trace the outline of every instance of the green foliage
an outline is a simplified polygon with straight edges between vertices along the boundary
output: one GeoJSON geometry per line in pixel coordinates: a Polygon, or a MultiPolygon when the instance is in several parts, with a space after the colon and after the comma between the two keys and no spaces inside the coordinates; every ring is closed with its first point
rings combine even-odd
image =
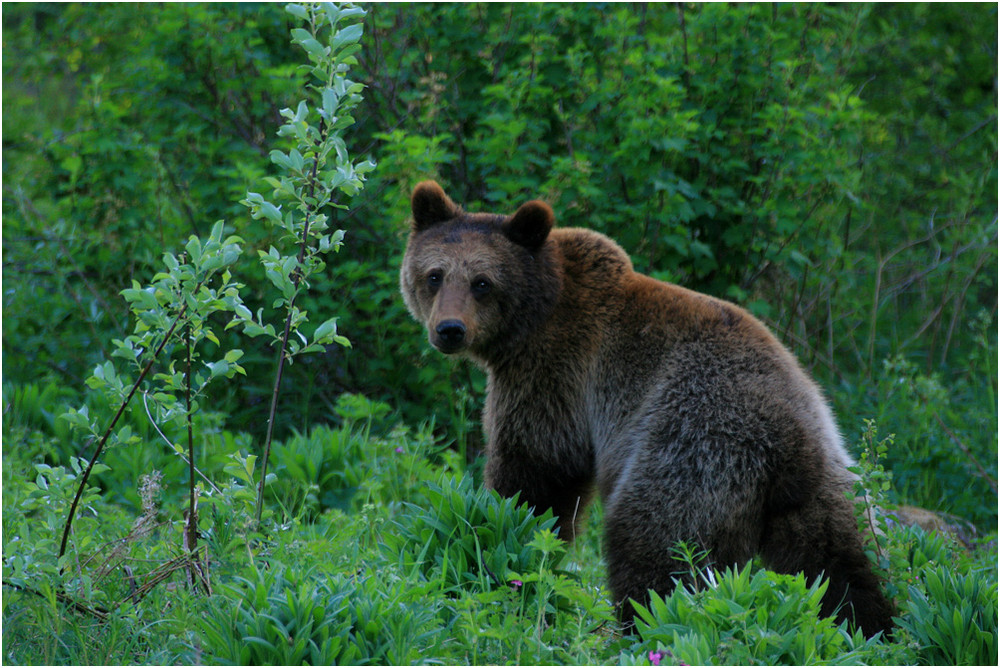
{"type": "Polygon", "coordinates": [[[997,457],[995,385],[996,375],[987,375],[997,362],[971,369],[977,373],[966,380],[953,382],[950,389],[946,388],[938,374],[928,374],[906,359],[896,357],[884,362],[878,381],[874,405],[865,406],[860,410],[870,410],[881,427],[892,431],[895,435],[883,454],[884,465],[892,471],[893,491],[898,500],[959,515],[984,528],[996,525],[996,505],[983,503],[983,498],[996,497],[997,457]]]}
{"type": "Polygon", "coordinates": [[[984,571],[958,574],[945,565],[923,571],[921,575],[921,587],[912,584],[908,589],[908,614],[901,617],[901,624],[919,645],[918,653],[920,665],[992,665],[998,661],[997,628],[997,610],[998,606],[996,572],[984,571]]]}
{"type": "Polygon", "coordinates": [[[442,628],[419,592],[406,587],[398,579],[387,583],[384,578],[368,577],[358,580],[343,576],[288,578],[285,571],[266,571],[253,579],[239,578],[218,600],[210,615],[200,624],[206,642],[204,649],[211,662],[240,665],[357,665],[369,663],[379,665],[421,665],[432,661],[433,655],[425,652],[443,641],[442,628]]]}
{"type": "MultiPolygon", "coordinates": [[[[699,582],[654,600],[640,617],[639,636],[615,639],[612,608],[604,585],[597,542],[582,535],[570,550],[550,533],[551,517],[536,518],[522,506],[473,485],[469,477],[443,477],[438,466],[415,466],[413,485],[392,485],[400,470],[398,429],[383,435],[378,406],[354,397],[341,404],[346,441],[369,475],[345,510],[299,511],[269,538],[246,532],[252,521],[257,470],[251,456],[235,457],[212,489],[203,492],[204,539],[213,553],[214,595],[205,598],[184,589],[159,589],[131,611],[102,623],[51,596],[53,537],[63,518],[52,498],[54,488],[74,489],[72,482],[59,482],[68,472],[45,470],[42,485],[4,469],[4,524],[5,546],[5,654],[30,660],[48,656],[55,664],[102,656],[140,663],[245,662],[510,663],[566,664],[647,663],[930,663],[986,657],[990,632],[995,633],[995,547],[969,553],[944,536],[890,526],[882,540],[892,586],[902,607],[895,639],[863,642],[817,614],[824,584],[760,570],[753,565],[716,573],[697,570],[698,556],[679,548],[699,582]],[[961,630],[969,653],[955,656],[951,637],[961,630]],[[48,598],[10,588],[14,584],[51,592],[48,598]],[[106,648],[88,638],[94,633],[105,639],[106,648]],[[932,629],[948,628],[947,643],[932,629]],[[365,488],[379,491],[366,502],[365,488]]],[[[107,555],[103,538],[134,522],[98,494],[91,494],[75,531],[88,539],[90,554],[107,555]]],[[[73,593],[93,608],[129,592],[124,577],[116,589],[82,579],[73,593]]],[[[160,541],[130,541],[136,564],[161,547],[160,541]]],[[[304,443],[337,440],[328,427],[292,439],[304,443]]],[[[301,474],[277,466],[271,490],[301,474]]],[[[247,441],[225,437],[227,450],[247,441]]]]}
{"type": "Polygon", "coordinates": [[[532,542],[535,533],[553,528],[555,521],[550,509],[537,517],[515,498],[502,498],[495,491],[475,486],[469,475],[459,478],[445,477],[439,483],[426,483],[417,503],[407,503],[407,512],[399,517],[389,535],[384,538],[383,549],[387,557],[398,557],[403,568],[415,568],[426,578],[440,581],[443,589],[477,586],[483,590],[512,585],[515,580],[524,583],[525,574],[537,571],[541,560],[554,553],[550,568],[556,566],[563,553],[562,548],[541,550],[532,542]]]}
{"type": "Polygon", "coordinates": [[[300,353],[324,351],[324,346],[333,343],[349,347],[349,340],[337,333],[337,317],[330,318],[315,328],[311,342],[299,331],[309,316],[294,302],[309,286],[310,277],[326,268],[320,254],[341,248],[345,233],[342,229],[326,235],[328,224],[325,208],[349,208],[337,202],[337,194],[356,195],[363,187],[364,175],[376,166],[369,160],[356,164],[352,162],[342,132],[355,123],[351,111],[360,103],[364,86],[345,78],[350,66],[355,64],[364,25],[355,22],[341,27],[342,21],[364,16],[364,11],[354,5],[342,8],[330,3],[319,5],[288,5],[286,9],[307,24],[307,28],[292,28],[292,41],[305,50],[312,65],[310,71],[313,81],[309,87],[319,94],[319,105],[312,110],[306,100],[298,102],[295,111],[287,108],[279,112],[286,121],[278,130],[278,136],[293,138],[296,146],[287,153],[272,149],[270,160],[284,171],[283,177],[264,179],[274,190],[272,198],[290,205],[287,213],[258,193],[248,192],[244,203],[254,219],[263,219],[284,231],[283,238],[297,245],[297,255],[284,256],[272,246],[268,251],[258,251],[266,276],[281,295],[271,306],[286,311],[284,330],[279,335],[271,325],[263,323],[262,308],[254,319],[249,309],[238,310],[231,326],[241,322],[248,337],[266,335],[279,350],[262,457],[262,472],[255,515],[259,521],[263,513],[264,489],[284,365],[300,353]],[[302,346],[293,336],[302,338],[302,346]]]}
{"type": "Polygon", "coordinates": [[[195,550],[196,522],[194,482],[193,416],[198,410],[197,399],[208,382],[219,377],[230,377],[243,370],[236,362],[242,355],[242,350],[227,351],[219,361],[203,363],[209,373],[193,371],[194,347],[206,339],[218,345],[218,339],[207,325],[208,318],[216,312],[230,310],[240,303],[238,286],[232,283],[229,268],[240,256],[239,237],[222,240],[223,224],[220,220],[214,227],[205,247],[197,237],[191,237],[185,248],[191,259],[191,264],[179,262],[171,253],[163,256],[168,272],[157,273],[150,289],[144,289],[135,281],[123,294],[137,320],[133,335],[122,341],[115,339],[115,355],[135,364],[137,374],[135,381],[121,378],[110,361],[97,366],[87,383],[90,388],[102,391],[107,398],[109,407],[119,406],[110,420],[92,421],[85,407],[81,410],[72,409],[62,416],[72,426],[88,434],[98,443],[81,475],[78,489],[68,509],[58,556],[64,556],[76,512],[89,478],[105,446],[135,446],[142,441],[127,424],[116,431],[116,426],[155,362],[163,362],[161,355],[170,344],[178,343],[180,369],[170,360],[168,373],[155,374],[152,381],[160,383],[143,392],[157,408],[155,417],[149,417],[154,426],[181,418],[187,426],[188,449],[172,444],[173,449],[189,462],[191,533],[191,550],[195,550]],[[211,283],[218,273],[221,280],[217,288],[211,283]]]}
{"type": "MultiPolygon", "coordinates": [[[[740,301],[766,318],[812,364],[855,397],[880,360],[899,353],[946,367],[960,377],[972,334],[961,325],[982,308],[995,331],[995,190],[995,58],[995,10],[981,5],[903,8],[864,5],[704,6],[587,9],[565,5],[510,7],[373,6],[355,57],[367,94],[353,113],[357,143],[379,153],[380,169],[351,203],[351,244],[340,251],[350,270],[331,267],[315,278],[299,309],[336,315],[356,349],[295,366],[281,389],[296,408],[278,413],[276,429],[304,428],[344,390],[391,401],[414,424],[433,412],[442,426],[453,424],[454,389],[483,379],[432,356],[395,293],[400,249],[409,190],[421,178],[438,177],[470,208],[511,208],[523,197],[550,199],[563,223],[608,231],[632,254],[639,269],[740,301]]],[[[118,317],[109,297],[169,246],[211,220],[238,216],[247,190],[261,193],[274,122],[283,107],[293,111],[310,76],[287,37],[290,17],[276,7],[178,6],[134,19],[128,6],[11,9],[5,16],[6,46],[20,57],[6,59],[5,133],[18,160],[5,161],[5,260],[20,270],[5,297],[5,347],[31,352],[44,373],[82,375],[96,364],[118,317]],[[45,336],[51,321],[62,322],[76,354],[69,360],[45,336]],[[51,119],[33,114],[44,91],[57,101],[51,119]],[[94,201],[114,203],[111,213],[94,221],[94,201]],[[98,157],[85,152],[96,143],[106,147],[98,157]]],[[[263,337],[244,347],[248,382],[214,390],[239,409],[236,428],[261,431],[267,409],[257,399],[271,389],[254,370],[272,362],[263,337]]],[[[267,312],[269,281],[262,266],[241,279],[267,312]]],[[[243,233],[249,251],[269,253],[270,232],[243,233]]],[[[477,447],[469,432],[450,427],[453,439],[477,447]]],[[[290,144],[280,149],[290,167],[294,148],[305,162],[307,152],[290,144]]],[[[28,355],[4,356],[8,373],[28,355]]]]}
{"type": "Polygon", "coordinates": [[[76,397],[74,389],[54,383],[43,384],[30,383],[22,385],[7,384],[3,385],[4,428],[18,431],[20,437],[14,435],[14,440],[19,443],[18,451],[26,462],[42,459],[50,462],[67,461],[72,452],[63,450],[60,445],[70,440],[70,428],[66,422],[58,418],[58,408],[67,401],[76,397]],[[29,441],[26,437],[30,433],[35,437],[29,441]]]}
{"type": "MultiPolygon", "coordinates": [[[[79,459],[72,459],[69,467],[35,464],[32,471],[18,471],[19,475],[4,482],[4,532],[16,537],[12,543],[13,551],[5,556],[4,579],[21,586],[41,580],[55,582],[61,568],[68,563],[69,559],[60,559],[58,538],[80,481],[81,474],[86,464],[79,459]]],[[[88,511],[89,515],[95,514],[101,494],[99,489],[85,484],[79,501],[81,512],[88,511]]],[[[91,520],[80,533],[78,548],[85,554],[97,548],[99,542],[92,533],[95,523],[91,520]]],[[[96,465],[94,471],[99,474],[108,467],[96,465]]]]}
{"type": "Polygon", "coordinates": [[[652,594],[649,607],[637,606],[637,627],[642,643],[640,651],[646,656],[660,654],[658,659],[674,665],[807,665],[836,662],[862,641],[857,637],[851,637],[831,618],[818,618],[822,596],[826,589],[826,581],[818,580],[809,585],[801,574],[793,576],[758,570],[747,565],[740,568],[728,568],[722,572],[710,570],[700,572],[701,585],[680,584],[667,598],[652,594]]]}
{"type": "MultiPolygon", "coordinates": [[[[186,253],[179,259],[170,253],[164,255],[165,270],[156,274],[151,285],[144,288],[136,280],[122,294],[136,320],[133,334],[121,340],[114,339],[112,356],[122,358],[137,377],[144,375],[143,370],[154,360],[165,364],[167,371],[155,374],[144,394],[152,405],[153,421],[162,427],[198,409],[198,401],[211,381],[246,373],[238,363],[243,353],[238,349],[221,352],[220,359],[201,362],[198,370],[191,370],[190,376],[184,367],[186,347],[198,348],[205,340],[218,347],[220,342],[209,320],[217,313],[232,312],[242,304],[239,294],[239,284],[232,280],[230,269],[241,255],[240,237],[222,238],[224,226],[220,220],[205,242],[192,235],[185,247],[186,253]],[[171,334],[185,332],[183,339],[170,340],[171,334]],[[192,406],[188,407],[185,395],[190,388],[192,406]],[[161,351],[165,358],[157,359],[161,351]]],[[[129,376],[122,377],[110,360],[96,366],[86,385],[104,394],[111,406],[127,402],[133,382],[129,376]]],[[[99,438],[100,432],[89,419],[85,409],[71,410],[61,417],[70,424],[99,438]]],[[[125,426],[126,435],[113,434],[111,444],[133,444],[139,440],[131,435],[131,427],[125,426]]],[[[190,361],[199,360],[195,354],[190,361]]]]}
{"type": "MultiPolygon", "coordinates": [[[[446,600],[448,613],[453,619],[451,632],[466,661],[473,664],[495,663],[534,664],[584,664],[600,662],[606,642],[595,632],[606,626],[616,627],[613,608],[600,588],[587,587],[581,580],[579,571],[560,568],[567,546],[548,528],[543,528],[549,521],[535,517],[536,528],[530,542],[523,546],[532,551],[512,560],[512,551],[517,545],[498,546],[492,550],[492,560],[487,556],[491,545],[476,542],[476,557],[490,577],[476,576],[475,571],[466,572],[463,582],[448,574],[443,561],[440,567],[434,567],[434,540],[428,540],[414,572],[426,575],[431,566],[432,585],[446,600]],[[528,569],[520,572],[509,570],[506,581],[501,583],[486,562],[491,560],[495,569],[502,565],[496,557],[500,553],[507,553],[508,569],[516,567],[528,569]]],[[[468,550],[463,554],[449,550],[449,555],[461,561],[472,557],[468,550]]],[[[461,489],[467,477],[454,482],[461,489]]]]}
{"type": "MultiPolygon", "coordinates": [[[[890,566],[888,555],[881,543],[889,525],[885,514],[893,508],[888,499],[888,493],[892,485],[892,473],[886,471],[882,463],[893,439],[891,435],[879,441],[877,426],[873,420],[865,420],[865,430],[862,436],[863,443],[857,464],[847,469],[859,477],[854,484],[853,497],[855,501],[855,512],[859,530],[862,536],[866,536],[865,551],[877,573],[885,574],[890,566]]],[[[891,583],[886,594],[891,598],[897,593],[891,583]]]]}
{"type": "MultiPolygon", "coordinates": [[[[426,165],[411,132],[396,130],[389,136],[407,144],[382,148],[391,155],[414,148],[414,171],[442,179],[468,208],[499,209],[538,195],[552,202],[563,225],[579,225],[610,233],[631,253],[638,269],[742,302],[760,314],[824,376],[845,384],[844,396],[858,396],[879,359],[900,352],[917,357],[934,348],[933,359],[964,376],[961,352],[971,340],[959,324],[984,306],[995,330],[995,276],[982,268],[996,266],[995,192],[970,186],[965,196],[945,185],[959,174],[965,183],[995,184],[995,66],[953,45],[966,40],[980,53],[995,53],[995,22],[969,8],[940,10],[928,5],[913,17],[922,29],[943,18],[949,34],[930,33],[916,50],[905,9],[859,5],[605,7],[599,12],[558,5],[517,8],[471,5],[442,13],[431,7],[378,8],[373,11],[373,41],[401,46],[362,55],[371,76],[370,101],[382,126],[416,126],[425,143],[456,158],[449,163],[426,165]],[[909,97],[905,72],[938,60],[927,56],[939,38],[951,46],[941,81],[921,74],[921,87],[908,102],[908,127],[933,128],[932,135],[904,130],[894,112],[896,97],[909,97]],[[942,172],[933,203],[905,196],[943,151],[955,158],[942,172]],[[950,120],[922,103],[928,98],[953,100],[956,89],[966,91],[972,106],[950,120]],[[888,45],[898,67],[887,69],[881,58],[888,45]],[[894,90],[888,95],[874,82],[890,80],[894,90]],[[901,207],[906,207],[906,226],[896,225],[901,207]],[[468,25],[484,26],[470,39],[468,25]],[[967,138],[974,128],[982,141],[967,138]]],[[[393,174],[389,190],[397,195],[389,221],[402,216],[400,201],[418,176],[393,174]]],[[[395,348],[423,364],[407,347],[395,348]]],[[[411,382],[396,375],[394,388],[411,382]]]]}
{"type": "MultiPolygon", "coordinates": [[[[16,52],[17,67],[5,67],[4,76],[21,94],[5,105],[4,132],[21,158],[15,164],[5,160],[5,175],[18,183],[4,194],[4,254],[21,275],[4,306],[19,318],[5,326],[5,342],[13,332],[21,346],[30,345],[40,353],[32,363],[60,376],[79,377],[109,352],[107,331],[121,331],[123,313],[110,302],[123,283],[144,277],[166,248],[179,246],[189,234],[207,234],[213,221],[238,213],[246,175],[264,171],[259,148],[267,136],[270,106],[286,94],[274,86],[286,82],[290,93],[299,83],[289,78],[288,51],[280,34],[288,35],[280,7],[267,11],[220,12],[210,6],[170,7],[154,14],[137,15],[128,8],[109,5],[89,14],[85,8],[30,8],[4,16],[5,48],[16,52]],[[54,323],[61,323],[77,354],[65,355],[65,347],[43,339],[54,323]],[[38,48],[37,30],[62,34],[59,56],[48,47],[38,48]],[[37,114],[38,108],[59,109],[57,114],[37,114]],[[47,275],[58,278],[56,283],[34,280],[47,275]]],[[[5,372],[24,365],[5,356],[5,372]]]]}
{"type": "Polygon", "coordinates": [[[997,258],[996,8],[989,5],[375,5],[368,9],[266,5],[165,5],[150,13],[124,4],[5,5],[3,39],[3,656],[13,663],[75,664],[316,663],[580,664],[705,662],[996,663],[997,258]],[[701,583],[653,600],[635,637],[618,639],[601,563],[598,507],[590,530],[568,547],[551,535],[552,520],[475,486],[484,377],[475,367],[434,354],[397,295],[410,189],[424,178],[437,178],[469,209],[509,211],[527,197],[552,203],[562,224],[593,228],[617,238],[642,271],[738,301],[766,320],[828,387],[846,434],[858,428],[862,485],[879,508],[909,502],[970,518],[986,536],[969,551],[942,536],[862,516],[883,531],[869,547],[901,612],[895,638],[863,642],[815,615],[822,585],[746,567],[694,576],[701,583]],[[191,476],[213,593],[193,588],[190,569],[168,567],[183,554],[182,483],[191,476]],[[77,489],[80,507],[62,560],[57,538],[77,489]],[[276,439],[266,474],[259,444],[270,426],[276,439]],[[105,430],[109,448],[80,485],[105,430]],[[275,383],[274,355],[297,362],[275,383]],[[255,521],[258,484],[267,482],[263,520],[255,521]],[[137,393],[111,429],[107,428],[132,386],[137,393]],[[288,354],[274,348],[288,319],[288,354]],[[282,407],[267,416],[276,391],[282,407]]]}
{"type": "MultiPolygon", "coordinates": [[[[293,42],[302,47],[313,64],[311,75],[320,82],[311,84],[318,94],[320,104],[311,110],[307,101],[300,101],[294,111],[288,107],[280,112],[286,122],[278,129],[278,136],[294,139],[295,147],[286,152],[271,150],[270,160],[285,173],[280,178],[268,177],[263,180],[274,189],[272,196],[278,204],[272,203],[259,193],[249,192],[241,203],[249,208],[253,220],[262,219],[281,230],[281,236],[298,250],[298,256],[285,256],[273,247],[258,252],[265,275],[280,294],[271,307],[286,309],[289,324],[284,335],[289,360],[299,353],[321,351],[326,344],[350,345],[346,338],[337,334],[336,317],[317,326],[312,339],[301,346],[298,341],[288,338],[289,331],[297,335],[300,326],[308,320],[307,313],[295,306],[295,301],[308,286],[311,276],[326,269],[320,254],[341,249],[345,233],[342,229],[328,233],[328,217],[323,211],[328,207],[347,209],[346,205],[337,202],[337,195],[355,195],[362,189],[365,175],[375,167],[370,160],[355,164],[351,161],[342,132],[355,122],[350,112],[361,102],[363,85],[346,79],[345,72],[357,61],[353,56],[360,48],[362,25],[358,23],[337,27],[342,21],[365,15],[360,8],[341,9],[328,5],[321,9],[289,4],[290,12],[308,22],[308,29],[292,29],[293,42]],[[326,47],[317,38],[329,40],[326,47]]],[[[271,326],[254,319],[248,309],[236,314],[249,336],[269,335],[272,345],[282,344],[284,338],[271,326]]]]}
{"type": "Polygon", "coordinates": [[[400,425],[386,432],[380,423],[389,412],[389,406],[355,395],[343,395],[338,401],[336,410],[344,425],[338,429],[320,426],[307,435],[297,434],[283,442],[275,443],[273,453],[277,476],[269,486],[269,491],[289,516],[309,520],[333,508],[345,511],[359,510],[366,504],[393,504],[416,497],[426,480],[456,464],[447,463],[455,458],[435,443],[428,424],[416,433],[400,425]]]}

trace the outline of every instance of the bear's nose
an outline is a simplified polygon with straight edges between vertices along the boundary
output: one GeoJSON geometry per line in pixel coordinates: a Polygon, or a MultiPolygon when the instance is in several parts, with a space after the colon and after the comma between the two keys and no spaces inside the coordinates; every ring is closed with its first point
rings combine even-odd
{"type": "Polygon", "coordinates": [[[436,326],[435,331],[438,336],[441,343],[450,348],[458,347],[463,342],[466,332],[466,327],[460,320],[453,319],[443,321],[436,326]]]}

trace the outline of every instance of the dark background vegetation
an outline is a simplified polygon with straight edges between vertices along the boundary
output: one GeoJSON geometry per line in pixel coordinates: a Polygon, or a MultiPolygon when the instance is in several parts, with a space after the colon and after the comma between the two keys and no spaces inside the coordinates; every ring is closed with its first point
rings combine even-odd
{"type": "MultiPolygon", "coordinates": [[[[614,237],[631,255],[638,270],[743,304],[768,323],[826,389],[851,448],[858,444],[867,417],[895,438],[883,462],[893,475],[890,499],[955,514],[989,534],[997,524],[997,16],[996,4],[597,4],[369,5],[362,50],[351,76],[367,86],[349,141],[352,153],[379,163],[348,212],[331,213],[347,240],[303,302],[318,322],[336,314],[353,347],[298,360],[286,373],[278,426],[279,439],[346,421],[341,395],[355,393],[387,405],[393,422],[429,424],[437,443],[457,450],[474,466],[482,442],[478,419],[485,384],[481,371],[433,353],[398,296],[397,277],[413,185],[432,177],[469,210],[510,211],[529,198],[551,202],[560,225],[590,227],[614,237]]],[[[191,234],[204,236],[219,218],[245,240],[248,256],[274,242],[269,231],[252,222],[240,201],[270,173],[280,109],[300,100],[307,77],[287,35],[296,22],[278,5],[7,4],[3,13],[3,483],[39,464],[62,465],[88,449],[58,416],[68,407],[94,403],[84,381],[132,326],[119,290],[151,280],[165,251],[177,252],[191,234]]],[[[216,388],[202,426],[208,446],[255,448],[264,431],[272,374],[273,352],[244,339],[246,377],[216,388]]],[[[108,453],[112,472],[100,479],[108,497],[140,507],[130,475],[156,469],[182,480],[183,463],[156,445],[108,453]]],[[[262,270],[249,261],[239,272],[248,305],[269,309],[271,298],[262,270]]],[[[139,409],[131,417],[135,431],[153,444],[155,436],[139,409]]]]}
{"type": "MultiPolygon", "coordinates": [[[[551,201],[562,225],[593,227],[620,241],[641,271],[744,304],[766,320],[828,388],[848,440],[856,439],[861,417],[878,417],[882,431],[898,434],[892,465],[905,483],[910,469],[930,472],[905,488],[913,501],[994,523],[978,469],[956,445],[953,434],[995,478],[997,250],[996,15],[987,5],[599,5],[583,7],[541,5],[373,5],[355,77],[368,85],[351,148],[380,163],[368,186],[336,223],[347,231],[347,245],[312,289],[311,312],[338,316],[354,347],[296,365],[287,381],[282,431],[328,422],[337,396],[348,391],[387,401],[410,422],[435,414],[442,429],[453,429],[457,409],[474,421],[483,389],[479,372],[429,353],[421,329],[408,318],[395,287],[412,185],[436,177],[469,209],[509,211],[530,197],[551,201]]],[[[33,385],[64,399],[78,395],[89,372],[130,324],[118,290],[149,279],[163,254],[222,219],[252,247],[271,243],[238,202],[266,175],[280,107],[292,105],[305,80],[286,34],[293,24],[280,6],[12,5],[4,12],[3,369],[5,389],[33,385]]],[[[270,351],[245,346],[248,379],[230,388],[215,406],[231,430],[261,433],[269,386],[270,351]]],[[[242,278],[263,303],[264,280],[251,266],[242,278]]],[[[478,428],[469,428],[451,436],[478,441],[478,428]]]]}

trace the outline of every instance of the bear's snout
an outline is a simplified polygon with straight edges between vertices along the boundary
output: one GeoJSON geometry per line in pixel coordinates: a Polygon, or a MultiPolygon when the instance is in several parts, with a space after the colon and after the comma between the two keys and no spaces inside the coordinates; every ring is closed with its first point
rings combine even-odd
{"type": "Polygon", "coordinates": [[[466,326],[461,320],[455,319],[449,319],[441,322],[434,328],[434,335],[431,341],[434,346],[443,353],[453,353],[458,351],[464,347],[466,336],[466,326]]]}

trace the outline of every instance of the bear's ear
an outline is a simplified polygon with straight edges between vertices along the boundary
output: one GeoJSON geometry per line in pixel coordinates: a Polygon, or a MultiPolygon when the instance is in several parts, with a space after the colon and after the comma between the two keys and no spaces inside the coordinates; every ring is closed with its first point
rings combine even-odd
{"type": "Polygon", "coordinates": [[[555,221],[554,212],[548,204],[539,200],[532,200],[522,205],[504,225],[504,233],[512,241],[527,248],[534,249],[544,244],[555,221]]]}
{"type": "Polygon", "coordinates": [[[459,207],[452,201],[435,181],[425,181],[420,183],[415,187],[411,197],[411,204],[414,222],[413,227],[414,231],[421,231],[442,222],[455,218],[460,212],[459,207]]]}

